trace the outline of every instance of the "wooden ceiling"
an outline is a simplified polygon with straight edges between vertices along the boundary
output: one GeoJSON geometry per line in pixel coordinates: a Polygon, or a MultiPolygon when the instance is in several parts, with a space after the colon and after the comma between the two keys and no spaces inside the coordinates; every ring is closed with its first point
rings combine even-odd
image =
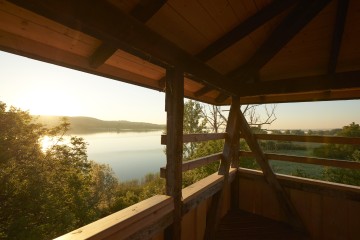
{"type": "Polygon", "coordinates": [[[220,105],[229,104],[231,95],[240,96],[242,104],[349,99],[360,99],[360,1],[356,0],[178,0],[75,0],[6,0],[0,0],[0,49],[9,52],[79,70],[157,90],[164,92],[166,68],[177,67],[184,71],[186,97],[209,103],[220,105]]]}

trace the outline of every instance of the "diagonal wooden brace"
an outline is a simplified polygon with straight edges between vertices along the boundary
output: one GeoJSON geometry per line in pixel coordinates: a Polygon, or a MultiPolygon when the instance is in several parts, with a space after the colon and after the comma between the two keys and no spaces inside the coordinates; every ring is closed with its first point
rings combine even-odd
{"type": "Polygon", "coordinates": [[[268,183],[275,194],[285,215],[287,222],[294,228],[299,231],[306,232],[306,229],[298,213],[292,203],[284,188],[280,184],[269,164],[254,134],[252,133],[249,125],[242,112],[240,112],[239,116],[240,122],[240,129],[248,145],[255,156],[255,158],[262,170],[265,178],[268,183]]]}

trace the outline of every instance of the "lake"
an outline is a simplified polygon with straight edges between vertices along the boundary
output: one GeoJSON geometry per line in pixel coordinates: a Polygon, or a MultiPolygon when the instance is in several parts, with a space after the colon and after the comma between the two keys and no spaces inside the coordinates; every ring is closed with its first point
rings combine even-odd
{"type": "Polygon", "coordinates": [[[166,157],[164,153],[165,146],[160,145],[162,131],[157,131],[135,132],[125,131],[127,132],[107,132],[91,134],[73,134],[77,136],[83,137],[88,144],[88,159],[101,163],[108,164],[113,170],[120,180],[123,181],[134,179],[140,179],[148,173],[159,173],[159,168],[166,165],[166,157]]]}

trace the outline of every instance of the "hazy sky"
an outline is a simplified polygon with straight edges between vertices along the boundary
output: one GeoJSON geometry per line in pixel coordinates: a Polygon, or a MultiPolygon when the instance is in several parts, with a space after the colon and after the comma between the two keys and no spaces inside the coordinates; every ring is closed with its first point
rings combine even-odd
{"type": "MultiPolygon", "coordinates": [[[[104,78],[57,66],[6,53],[0,51],[0,101],[20,108],[24,110],[29,110],[31,114],[38,115],[88,116],[106,120],[121,120],[138,121],[162,124],[166,122],[166,115],[164,109],[164,93],[104,78]]],[[[338,128],[353,122],[360,123],[360,99],[351,101],[340,101],[309,103],[276,104],[276,113],[277,119],[268,129],[311,129],[338,128]]]]}

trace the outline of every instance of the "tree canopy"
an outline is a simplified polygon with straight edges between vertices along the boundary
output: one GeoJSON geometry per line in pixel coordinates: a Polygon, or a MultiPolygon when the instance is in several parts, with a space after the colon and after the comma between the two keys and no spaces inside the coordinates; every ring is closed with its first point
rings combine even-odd
{"type": "Polygon", "coordinates": [[[58,126],[50,129],[40,124],[36,123],[29,113],[13,107],[7,108],[5,103],[0,102],[0,234],[0,238],[15,239],[49,239],[65,233],[97,219],[102,216],[111,198],[110,194],[116,184],[117,180],[108,166],[98,164],[87,159],[87,145],[83,138],[69,137],[69,143],[66,144],[62,141],[69,125],[65,120],[58,126]],[[42,147],[42,140],[46,137],[52,137],[55,143],[45,151],[42,147]]]}
{"type": "Polygon", "coordinates": [[[64,234],[114,212],[129,206],[157,194],[163,194],[165,184],[158,174],[149,174],[141,181],[136,180],[120,183],[109,166],[89,160],[87,154],[87,144],[83,138],[66,135],[70,126],[65,118],[58,126],[49,128],[37,122],[28,112],[12,107],[7,107],[5,103],[0,102],[0,235],[0,239],[50,239],[64,234]],[[46,148],[42,147],[45,139],[50,140],[51,144],[46,148]]]}

